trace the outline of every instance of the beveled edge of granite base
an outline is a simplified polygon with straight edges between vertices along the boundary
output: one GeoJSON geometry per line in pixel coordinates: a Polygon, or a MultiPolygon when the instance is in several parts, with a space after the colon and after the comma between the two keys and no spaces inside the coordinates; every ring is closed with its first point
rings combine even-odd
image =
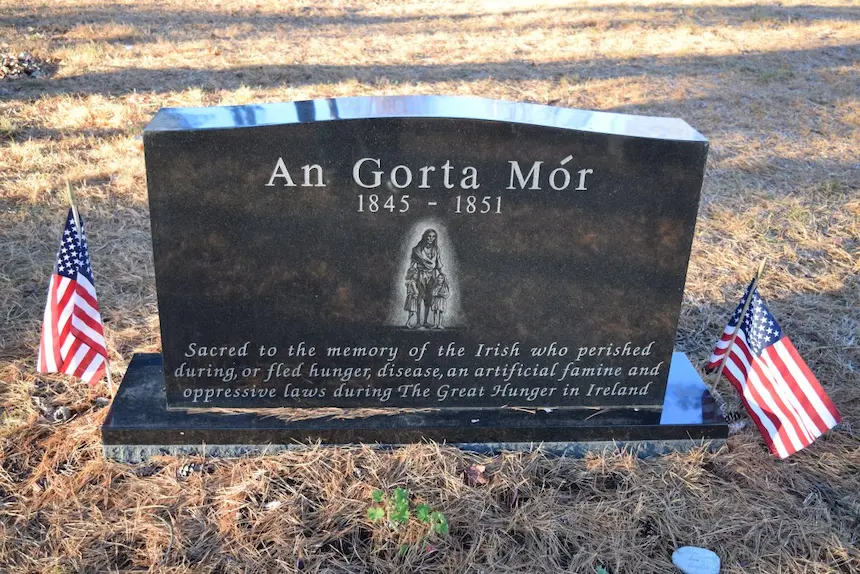
{"type": "MultiPolygon", "coordinates": [[[[683,439],[658,441],[629,441],[625,442],[607,441],[523,443],[516,442],[496,443],[458,443],[448,445],[467,451],[490,455],[505,451],[528,452],[539,451],[551,456],[580,458],[590,453],[614,454],[623,452],[643,458],[677,452],[684,452],[699,448],[714,451],[725,445],[726,439],[683,439]]],[[[104,444],[102,453],[108,459],[131,464],[142,463],[155,456],[202,456],[218,458],[236,458],[271,454],[304,449],[311,446],[300,444],[268,444],[264,445],[242,444],[184,444],[162,445],[138,445],[104,444]]],[[[382,450],[398,448],[406,445],[396,444],[376,444],[368,446],[382,450]]],[[[326,448],[359,445],[321,445],[326,448]]]]}

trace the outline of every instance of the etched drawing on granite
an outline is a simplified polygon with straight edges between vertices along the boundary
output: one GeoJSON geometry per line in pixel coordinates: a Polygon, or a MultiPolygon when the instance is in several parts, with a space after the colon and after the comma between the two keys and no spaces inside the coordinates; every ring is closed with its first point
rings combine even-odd
{"type": "Polygon", "coordinates": [[[464,324],[459,304],[460,298],[457,275],[457,261],[454,248],[444,224],[434,221],[423,221],[413,225],[405,240],[405,249],[401,247],[403,265],[398,268],[396,296],[387,320],[389,324],[412,329],[443,329],[464,324]]]}

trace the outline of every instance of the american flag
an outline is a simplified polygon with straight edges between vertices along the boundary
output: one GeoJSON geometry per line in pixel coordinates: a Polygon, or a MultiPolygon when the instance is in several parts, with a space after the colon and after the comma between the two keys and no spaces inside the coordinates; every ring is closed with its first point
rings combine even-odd
{"type": "Polygon", "coordinates": [[[723,373],[740,395],[747,409],[773,454],[785,458],[810,444],[817,438],[840,421],[840,414],[817,380],[767,308],[753,282],[748,287],[709,360],[706,370],[716,370],[722,362],[739,321],[740,327],[725,364],[723,373]],[[741,315],[747,299],[750,295],[752,299],[741,321],[741,315]]]}
{"type": "Polygon", "coordinates": [[[70,208],[54,270],[50,280],[47,302],[44,315],[37,370],[42,373],[58,372],[82,378],[92,386],[96,385],[105,373],[107,353],[105,347],[104,333],[94,286],[83,221],[79,218],[80,230],[79,235],[72,208],[70,208]]]}

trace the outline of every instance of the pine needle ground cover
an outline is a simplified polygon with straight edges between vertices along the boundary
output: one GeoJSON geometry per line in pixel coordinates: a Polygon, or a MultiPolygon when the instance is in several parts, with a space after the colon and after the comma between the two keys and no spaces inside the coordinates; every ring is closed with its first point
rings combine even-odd
{"type": "MultiPolygon", "coordinates": [[[[205,572],[598,572],[669,572],[671,552],[682,545],[706,546],[722,556],[724,572],[855,572],[860,570],[860,443],[854,426],[860,423],[860,13],[853,2],[583,2],[250,2],[227,0],[196,7],[186,2],[23,1],[3,3],[0,17],[0,245],[0,441],[0,569],[12,572],[198,571],[205,572]],[[133,352],[160,349],[141,135],[147,120],[162,106],[224,105],[371,94],[459,94],[627,113],[681,117],[711,139],[711,150],[676,343],[700,366],[760,259],[770,258],[760,291],[843,415],[842,425],[786,462],[769,456],[757,431],[747,426],[717,452],[699,450],[646,461],[615,453],[575,460],[517,453],[484,458],[432,443],[391,451],[311,446],[289,453],[238,460],[160,458],[134,467],[102,459],[97,429],[104,416],[106,389],[35,372],[35,357],[47,283],[65,211],[65,180],[73,184],[84,216],[113,366],[119,379],[133,352]]],[[[718,390],[737,405],[732,391],[721,382],[718,390]]]]}

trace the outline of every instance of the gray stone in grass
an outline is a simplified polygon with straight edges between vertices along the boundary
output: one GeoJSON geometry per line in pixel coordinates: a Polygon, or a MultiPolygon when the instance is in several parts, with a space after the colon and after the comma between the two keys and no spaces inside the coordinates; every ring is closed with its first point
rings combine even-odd
{"type": "Polygon", "coordinates": [[[60,423],[68,421],[71,417],[71,412],[69,408],[65,406],[59,406],[53,413],[53,419],[55,423],[60,423]]]}
{"type": "Polygon", "coordinates": [[[688,546],[677,549],[672,556],[672,562],[676,566],[685,574],[719,574],[721,561],[717,554],[709,550],[703,548],[688,546]]]}

